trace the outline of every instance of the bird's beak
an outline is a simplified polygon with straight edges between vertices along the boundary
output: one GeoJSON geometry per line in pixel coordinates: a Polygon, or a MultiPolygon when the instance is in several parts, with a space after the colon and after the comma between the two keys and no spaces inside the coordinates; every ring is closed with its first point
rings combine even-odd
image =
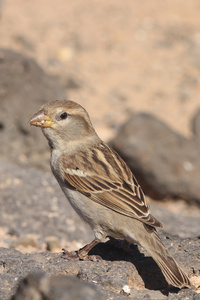
{"type": "Polygon", "coordinates": [[[29,121],[30,125],[33,125],[34,126],[46,128],[51,127],[54,122],[48,115],[45,115],[43,110],[41,110],[35,114],[34,115],[29,121]]]}

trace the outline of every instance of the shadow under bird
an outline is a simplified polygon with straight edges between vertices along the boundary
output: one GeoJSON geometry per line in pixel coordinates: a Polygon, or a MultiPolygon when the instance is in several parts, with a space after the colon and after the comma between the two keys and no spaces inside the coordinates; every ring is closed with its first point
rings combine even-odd
{"type": "MultiPolygon", "coordinates": [[[[87,112],[84,108],[75,102],[66,100],[61,101],[57,100],[43,105],[37,113],[30,119],[29,123],[34,126],[41,127],[43,132],[49,143],[51,151],[51,169],[61,188],[72,206],[82,219],[89,223],[94,232],[95,238],[92,242],[77,252],[77,256],[82,259],[86,258],[89,251],[98,243],[106,237],[110,237],[124,239],[130,243],[137,242],[148,251],[160,268],[168,283],[176,287],[192,287],[188,277],[170,254],[159,237],[156,229],[163,226],[160,222],[150,214],[149,207],[142,190],[136,179],[122,158],[99,138],[93,127],[87,112]]],[[[66,255],[72,258],[72,254],[66,251],[66,255]]]]}

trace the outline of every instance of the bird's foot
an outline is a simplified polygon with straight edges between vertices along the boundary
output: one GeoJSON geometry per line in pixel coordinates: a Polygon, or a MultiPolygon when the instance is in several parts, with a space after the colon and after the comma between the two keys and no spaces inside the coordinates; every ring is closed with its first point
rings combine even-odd
{"type": "Polygon", "coordinates": [[[83,252],[80,250],[72,252],[67,251],[66,249],[62,249],[63,251],[63,255],[61,256],[65,259],[72,260],[82,260],[86,261],[84,260],[95,261],[99,261],[103,259],[100,256],[96,255],[88,255],[87,253],[83,252]]]}
{"type": "Polygon", "coordinates": [[[63,249],[62,248],[63,252],[62,256],[64,259],[71,260],[79,260],[79,258],[77,254],[78,251],[72,252],[67,251],[69,250],[63,249]]]}
{"type": "Polygon", "coordinates": [[[81,250],[70,252],[65,249],[61,249],[63,250],[63,255],[61,256],[65,259],[72,260],[85,260],[94,261],[98,261],[102,260],[101,256],[97,255],[89,255],[85,253],[81,252],[81,250]]]}
{"type": "Polygon", "coordinates": [[[72,253],[64,249],[62,249],[63,251],[63,258],[70,260],[83,260],[98,261],[102,259],[100,256],[96,255],[88,255],[88,253],[97,243],[98,245],[98,241],[95,240],[93,241],[77,251],[73,252],[72,253]]]}

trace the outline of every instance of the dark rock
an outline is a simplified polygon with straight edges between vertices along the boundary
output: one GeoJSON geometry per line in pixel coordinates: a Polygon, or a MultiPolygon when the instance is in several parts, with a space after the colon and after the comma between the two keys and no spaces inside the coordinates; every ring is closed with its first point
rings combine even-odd
{"type": "Polygon", "coordinates": [[[183,238],[196,237],[200,237],[200,212],[199,208],[195,206],[189,207],[183,200],[175,202],[171,200],[169,207],[163,202],[161,206],[159,202],[153,202],[150,207],[153,215],[161,221],[164,227],[164,231],[171,234],[176,235],[183,238]]]}
{"type": "MultiPolygon", "coordinates": [[[[46,252],[42,253],[23,254],[13,249],[0,248],[0,299],[6,299],[15,293],[17,282],[31,273],[44,271],[50,276],[66,275],[71,276],[75,276],[87,282],[92,283],[99,287],[104,295],[104,299],[124,299],[125,296],[120,294],[124,286],[128,285],[130,289],[130,298],[137,299],[166,299],[166,282],[160,270],[148,253],[141,248],[135,245],[131,246],[132,254],[125,252],[121,249],[114,247],[111,242],[97,244],[89,254],[102,256],[102,261],[69,261],[63,258],[61,253],[55,254],[46,252]]],[[[26,169],[14,166],[6,162],[0,161],[0,179],[1,185],[0,204],[1,208],[0,213],[0,228],[8,228],[8,232],[12,232],[12,228],[15,228],[17,233],[14,237],[18,239],[28,236],[32,233],[38,236],[37,246],[42,241],[46,243],[49,236],[57,237],[58,241],[65,239],[67,243],[77,240],[84,244],[92,240],[93,234],[89,228],[80,219],[71,207],[68,202],[57,183],[52,175],[32,169],[26,169]]],[[[189,275],[198,277],[200,270],[200,239],[183,239],[171,235],[167,234],[161,234],[161,238],[167,247],[170,248],[170,252],[189,275]]],[[[184,290],[177,293],[178,297],[180,292],[182,296],[189,295],[189,299],[193,299],[194,292],[191,290],[184,290]]],[[[197,221],[191,218],[190,226],[197,227],[197,221]]],[[[174,217],[172,220],[174,228],[178,228],[178,223],[174,217]]],[[[161,210],[162,214],[166,213],[169,218],[170,213],[166,208],[165,211],[161,210]]],[[[157,209],[157,214],[159,214],[159,207],[155,203],[153,207],[157,209]]],[[[175,294],[171,293],[167,296],[170,299],[175,294]]],[[[13,244],[8,242],[8,247],[13,244]]],[[[171,229],[173,234],[173,226],[171,229]]]]}
{"type": "MultiPolygon", "coordinates": [[[[0,260],[1,264],[0,271],[0,299],[6,299],[13,294],[15,294],[16,288],[22,278],[31,273],[44,272],[51,276],[58,276],[65,275],[78,277],[85,281],[97,286],[104,293],[104,299],[112,299],[107,296],[113,293],[119,296],[122,289],[127,284],[130,289],[130,297],[133,299],[140,299],[144,298],[155,299],[165,299],[168,295],[168,299],[186,299],[186,294],[191,300],[198,295],[193,290],[185,289],[182,290],[174,289],[168,292],[165,280],[156,264],[148,254],[140,248],[140,253],[137,246],[133,246],[131,254],[113,246],[110,242],[98,244],[93,250],[92,254],[102,255],[103,260],[94,262],[90,261],[65,260],[60,254],[41,253],[23,254],[13,249],[0,248],[0,260]]],[[[198,278],[200,270],[200,251],[200,239],[181,239],[170,236],[164,241],[168,247],[171,246],[170,250],[172,254],[189,275],[198,278]]],[[[49,294],[53,290],[62,295],[65,291],[63,282],[67,282],[68,279],[63,278],[60,286],[58,283],[60,279],[49,279],[45,276],[36,275],[23,281],[16,295],[21,295],[23,288],[28,293],[35,289],[39,295],[43,292],[49,294]],[[27,287],[29,284],[33,288],[27,287]]]]}
{"type": "Polygon", "coordinates": [[[65,92],[56,79],[49,76],[42,70],[34,60],[17,53],[10,50],[5,50],[1,49],[0,52],[0,135],[1,144],[0,149],[0,155],[9,161],[23,165],[32,166],[36,166],[39,168],[47,169],[49,165],[49,148],[41,132],[30,127],[28,121],[41,105],[48,101],[65,98],[65,92]]]}
{"type": "Polygon", "coordinates": [[[194,135],[190,140],[172,130],[164,123],[153,116],[146,114],[135,114],[121,129],[115,139],[111,142],[111,146],[122,156],[129,166],[142,186],[145,192],[154,198],[163,198],[169,196],[182,198],[191,201],[200,203],[200,165],[199,148],[200,140],[199,136],[200,118],[200,110],[194,118],[192,127],[194,135]]]}
{"type": "Polygon", "coordinates": [[[20,283],[16,293],[11,300],[59,300],[86,300],[95,299],[99,300],[104,299],[102,295],[97,290],[95,286],[81,281],[76,278],[64,276],[51,277],[44,273],[34,273],[23,279],[20,283]]]}
{"type": "MultiPolygon", "coordinates": [[[[64,238],[69,242],[76,240],[84,244],[91,241],[93,237],[93,234],[90,229],[80,218],[74,210],[73,210],[52,174],[45,173],[34,169],[27,169],[13,165],[3,161],[0,161],[0,179],[1,185],[0,204],[1,208],[0,213],[0,227],[8,228],[8,233],[14,228],[18,235],[17,240],[24,239],[26,235],[34,234],[46,244],[46,238],[53,235],[58,238],[59,241],[64,238]],[[78,229],[76,224],[79,224],[78,229]]],[[[37,245],[40,241],[34,239],[37,245]]]]}

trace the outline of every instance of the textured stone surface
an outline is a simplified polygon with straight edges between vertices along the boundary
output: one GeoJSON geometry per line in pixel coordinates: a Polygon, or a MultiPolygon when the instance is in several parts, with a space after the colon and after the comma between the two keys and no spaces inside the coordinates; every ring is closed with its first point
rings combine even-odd
{"type": "Polygon", "coordinates": [[[134,114],[131,118],[121,129],[116,137],[111,143],[114,149],[118,151],[128,164],[138,179],[146,193],[156,198],[173,197],[180,197],[185,199],[190,202],[195,201],[200,203],[200,167],[199,148],[200,142],[199,138],[200,114],[200,110],[195,116],[193,120],[193,136],[189,139],[175,132],[164,123],[151,115],[145,114],[134,114]]]}
{"type": "Polygon", "coordinates": [[[74,299],[81,300],[94,300],[92,299],[102,300],[104,299],[101,295],[97,290],[94,285],[87,284],[75,278],[71,277],[63,276],[51,277],[46,274],[42,273],[34,273],[21,281],[18,289],[15,296],[12,297],[12,300],[59,300],[70,300],[74,299]]]}
{"type": "Polygon", "coordinates": [[[23,168],[1,161],[0,164],[0,179],[1,189],[0,202],[1,206],[0,215],[0,228],[6,228],[9,237],[16,237],[15,241],[19,243],[27,242],[24,239],[29,237],[28,234],[35,234],[38,246],[47,239],[47,244],[50,236],[56,237],[61,241],[63,237],[67,241],[79,240],[80,243],[84,244],[90,241],[94,237],[90,229],[79,217],[71,207],[57,183],[52,174],[48,174],[37,170],[23,168]],[[79,224],[78,229],[76,224],[79,224]]]}
{"type": "MultiPolygon", "coordinates": [[[[174,299],[174,293],[178,293],[183,297],[195,295],[194,291],[186,289],[179,291],[175,288],[170,291],[166,289],[166,283],[159,269],[153,260],[145,251],[139,252],[137,246],[133,246],[131,254],[113,246],[109,241],[105,244],[101,243],[94,248],[91,254],[97,254],[101,256],[103,260],[99,261],[85,261],[67,260],[63,258],[61,254],[51,254],[47,252],[37,253],[23,254],[13,249],[0,248],[0,299],[7,299],[16,292],[16,289],[21,279],[31,273],[44,272],[51,276],[58,276],[63,275],[79,277],[82,280],[98,286],[99,290],[103,292],[105,299],[109,299],[109,295],[119,295],[125,285],[128,285],[130,289],[130,296],[135,299],[149,295],[150,299],[156,299],[156,297],[160,299],[174,299]]],[[[164,241],[168,247],[171,245],[170,251],[190,276],[199,276],[200,268],[199,256],[200,258],[200,239],[193,240],[193,239],[182,240],[179,238],[169,237],[164,241]]],[[[37,290],[41,290],[40,277],[39,275],[30,280],[25,280],[22,286],[29,284],[34,284],[37,290]],[[38,277],[38,280],[33,279],[38,277]]],[[[51,279],[48,283],[48,291],[54,288],[54,284],[56,284],[56,289],[60,289],[60,293],[64,293],[62,284],[57,286],[58,280],[51,279]]]]}
{"type": "MultiPolygon", "coordinates": [[[[14,294],[20,280],[32,273],[43,271],[50,276],[56,276],[65,275],[77,277],[83,281],[96,285],[103,299],[124,299],[125,296],[120,294],[124,286],[128,285],[130,289],[130,298],[137,299],[147,298],[152,299],[182,299],[181,297],[192,299],[198,295],[194,291],[185,289],[174,295],[175,291],[167,292],[165,280],[160,270],[151,257],[141,247],[131,246],[132,253],[126,253],[121,249],[114,247],[110,242],[98,244],[90,253],[102,257],[102,261],[68,261],[62,257],[61,247],[65,247],[70,250],[76,250],[93,239],[93,234],[87,225],[83,223],[71,207],[59,187],[52,174],[47,174],[41,171],[19,167],[0,160],[0,186],[1,190],[0,199],[0,232],[1,236],[0,244],[7,248],[0,247],[0,299],[7,299],[14,294]],[[59,253],[40,252],[47,249],[52,241],[56,242],[59,253]],[[22,253],[13,249],[14,247],[24,252],[32,253],[22,253]]],[[[169,249],[171,253],[188,274],[199,280],[200,265],[199,260],[200,238],[190,239],[182,239],[177,236],[172,236],[173,232],[179,233],[178,227],[181,223],[181,232],[190,236],[191,232],[198,237],[198,217],[186,217],[188,223],[184,224],[184,215],[176,219],[176,215],[165,207],[154,203],[151,209],[161,221],[165,216],[165,221],[171,225],[167,229],[167,233],[160,233],[162,240],[169,249]],[[193,231],[189,228],[197,228],[193,231]]],[[[64,286],[58,284],[59,280],[53,278],[48,281],[49,291],[52,296],[51,289],[57,289],[61,296],[65,291],[64,286]]],[[[37,276],[24,282],[34,286],[40,295],[40,279],[34,281],[37,276]]],[[[29,296],[32,289],[22,283],[22,289],[26,289],[29,296]]],[[[17,297],[21,297],[20,290],[17,297]]]]}

